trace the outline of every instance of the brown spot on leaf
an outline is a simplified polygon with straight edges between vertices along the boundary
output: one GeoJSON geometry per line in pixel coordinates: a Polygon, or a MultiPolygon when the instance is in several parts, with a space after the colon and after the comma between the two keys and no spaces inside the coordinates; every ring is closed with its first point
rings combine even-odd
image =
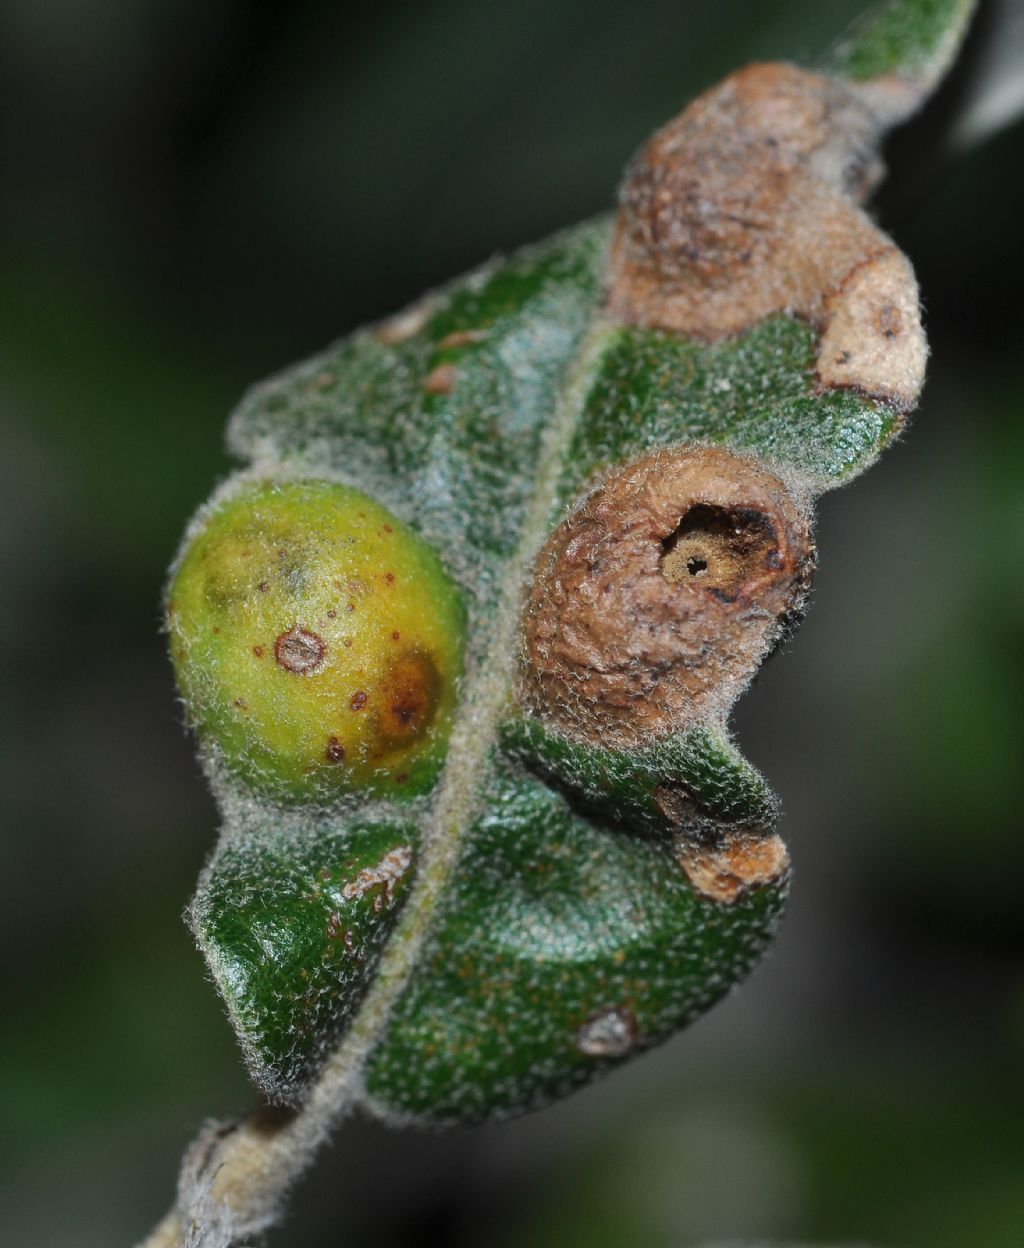
{"type": "Polygon", "coordinates": [[[346,752],[344,747],[336,736],[329,736],[325,750],[325,758],[328,763],[333,764],[340,764],[345,760],[346,752]]]}
{"type": "Polygon", "coordinates": [[[350,701],[350,707],[352,711],[357,712],[362,710],[365,706],[369,697],[365,691],[357,691],[352,694],[350,701]]]}
{"type": "Polygon", "coordinates": [[[340,926],[340,915],[336,912],[332,912],[329,916],[326,927],[326,935],[328,940],[335,940],[339,934],[340,926]]]}
{"type": "Polygon", "coordinates": [[[627,1007],[616,1007],[595,1012],[578,1028],[575,1037],[575,1047],[587,1057],[620,1057],[628,1053],[636,1043],[637,1027],[635,1015],[627,1007]]]}
{"type": "Polygon", "coordinates": [[[252,651],[255,657],[259,659],[263,657],[264,653],[264,647],[260,645],[255,645],[252,647],[252,651]]]}
{"type": "Polygon", "coordinates": [[[279,666],[291,673],[299,675],[308,675],[319,669],[322,664],[326,650],[325,642],[316,634],[297,626],[277,636],[274,648],[275,658],[279,666]]]}
{"type": "Polygon", "coordinates": [[[457,371],[454,365],[450,363],[444,363],[435,367],[424,379],[422,383],[422,388],[427,394],[440,395],[447,394],[453,389],[457,379],[457,371]]]}
{"type": "Polygon", "coordinates": [[[422,329],[433,314],[435,303],[434,296],[428,296],[381,323],[373,333],[377,341],[385,345],[397,345],[413,337],[422,329]]]}
{"type": "Polygon", "coordinates": [[[437,344],[438,349],[445,350],[463,347],[483,340],[487,336],[484,331],[469,329],[465,330],[453,331],[440,340],[437,344]]]}
{"type": "Polygon", "coordinates": [[[898,309],[903,343],[887,370],[854,354],[848,378],[832,383],[820,363],[834,356],[835,341],[820,348],[819,374],[824,384],[851,385],[905,407],[914,404],[921,385],[924,347],[915,282],[909,264],[859,205],[877,182],[880,165],[874,155],[882,125],[854,87],[784,64],[755,64],[736,72],[704,94],[649,140],[628,169],[612,250],[608,303],[612,314],[626,321],[714,340],[738,334],[769,315],[785,312],[803,317],[828,335],[837,317],[863,319],[861,308],[874,300],[862,287],[842,293],[861,266],[887,257],[875,280],[885,287],[885,301],[898,309]]]}
{"type": "Polygon", "coordinates": [[[394,889],[408,871],[413,861],[412,846],[404,845],[387,852],[376,865],[361,870],[355,879],[346,884],[342,892],[342,897],[347,900],[365,897],[376,890],[373,904],[375,912],[379,912],[385,904],[390,906],[394,899],[394,889]]]}
{"type": "Polygon", "coordinates": [[[527,706],[573,737],[630,747],[658,733],[680,729],[730,705],[806,598],[814,559],[807,518],[781,481],[752,462],[722,450],[705,448],[654,452],[610,474],[556,529],[539,556],[524,619],[522,694],[527,706]]]}
{"type": "Polygon", "coordinates": [[[706,899],[724,904],[734,903],[748,893],[782,881],[789,868],[789,856],[784,843],[777,835],[761,836],[740,834],[721,845],[701,845],[679,838],[676,843],[677,859],[695,891],[706,899]]]}

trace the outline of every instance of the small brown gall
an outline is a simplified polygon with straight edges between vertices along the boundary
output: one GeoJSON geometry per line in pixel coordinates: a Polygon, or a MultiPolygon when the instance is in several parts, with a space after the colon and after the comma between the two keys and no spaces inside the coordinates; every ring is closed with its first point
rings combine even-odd
{"type": "Polygon", "coordinates": [[[750,64],[705,93],[648,141],[631,164],[622,191],[611,256],[608,302],[611,314],[620,320],[712,341],[742,333],[767,316],[784,313],[808,320],[821,334],[817,377],[824,387],[852,387],[906,410],[913,406],[923,383],[926,350],[915,279],[909,263],[860,206],[878,180],[880,120],[850,85],[785,64],[750,64]]]}
{"type": "Polygon", "coordinates": [[[717,448],[658,450],[613,472],[558,526],[540,554],[524,616],[521,694],[527,707],[570,736],[626,748],[709,717],[721,719],[805,601],[814,561],[807,516],[780,480],[750,460],[717,448]]]}

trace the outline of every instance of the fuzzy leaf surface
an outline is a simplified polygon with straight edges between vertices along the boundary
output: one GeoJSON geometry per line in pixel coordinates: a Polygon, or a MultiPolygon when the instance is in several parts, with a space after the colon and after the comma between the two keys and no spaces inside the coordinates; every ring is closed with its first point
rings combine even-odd
{"type": "MultiPolygon", "coordinates": [[[[523,599],[538,552],[554,529],[605,475],[654,452],[716,446],[762,466],[806,500],[863,472],[902,428],[907,406],[850,385],[822,384],[818,352],[823,328],[812,317],[784,308],[722,339],[627,322],[605,306],[614,223],[601,218],[483,267],[384,324],[362,330],[251,391],[229,422],[229,445],[241,462],[239,481],[327,480],[364,491],[423,538],[442,561],[463,599],[468,639],[447,761],[432,791],[407,798],[383,794],[290,804],[259,797],[222,766],[215,747],[204,751],[225,824],[191,909],[191,920],[256,1082],[274,1101],[300,1101],[343,1036],[361,1018],[369,1035],[360,1085],[364,1102],[385,1117],[453,1123],[506,1115],[545,1103],[666,1037],[697,1016],[745,975],[771,940],[788,886],[785,870],[725,900],[681,864],[736,836],[767,837],[775,826],[777,799],[728,738],[727,706],[636,746],[573,738],[531,712],[518,697],[523,599]]],[[[906,0],[885,7],[838,46],[832,70],[860,83],[902,73],[917,77],[951,54],[970,8],[963,0],[906,0]]]]}

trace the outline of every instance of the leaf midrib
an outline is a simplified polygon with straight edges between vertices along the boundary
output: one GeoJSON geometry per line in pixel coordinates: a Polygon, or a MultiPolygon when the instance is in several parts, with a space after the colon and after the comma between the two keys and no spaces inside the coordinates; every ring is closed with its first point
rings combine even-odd
{"type": "Polygon", "coordinates": [[[466,835],[480,806],[480,779],[497,738],[501,719],[514,678],[522,595],[536,552],[548,534],[563,463],[602,357],[613,339],[617,327],[598,313],[586,332],[560,386],[552,418],[543,436],[535,470],[535,483],[514,556],[508,562],[489,634],[464,682],[450,741],[446,765],[432,806],[422,829],[422,851],[415,882],[399,919],[382,952],[375,976],[339,1045],[322,1068],[291,1130],[324,1130],[359,1098],[361,1070],[383,1033],[393,1009],[415,969],[460,858],[466,835]]]}

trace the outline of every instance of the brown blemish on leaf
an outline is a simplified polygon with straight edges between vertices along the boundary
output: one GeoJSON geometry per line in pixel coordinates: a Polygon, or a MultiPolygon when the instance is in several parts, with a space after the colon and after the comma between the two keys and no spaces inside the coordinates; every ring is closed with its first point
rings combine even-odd
{"type": "Polygon", "coordinates": [[[413,853],[411,846],[405,845],[390,851],[374,866],[363,869],[342,889],[342,897],[347,900],[362,898],[377,889],[373,904],[374,912],[379,912],[385,904],[390,906],[394,899],[394,889],[412,865],[413,853]]]}
{"type": "Polygon", "coordinates": [[[333,764],[340,764],[345,760],[346,752],[344,747],[336,736],[329,736],[325,750],[325,758],[328,763],[333,764]]]}
{"type": "Polygon", "coordinates": [[[784,842],[776,835],[765,836],[737,835],[722,845],[704,845],[678,838],[675,846],[677,859],[695,891],[703,898],[724,904],[731,904],[750,892],[782,881],[789,868],[789,857],[784,842]]]}
{"type": "Polygon", "coordinates": [[[255,657],[259,659],[263,657],[264,651],[264,647],[259,645],[255,645],[252,647],[252,651],[255,657]]]}
{"type": "Polygon", "coordinates": [[[395,658],[388,668],[381,685],[381,701],[377,716],[377,733],[386,751],[407,746],[426,734],[436,715],[442,691],[442,680],[435,664],[429,654],[413,651],[395,658]]]}
{"type": "Polygon", "coordinates": [[[626,1007],[615,1007],[596,1012],[586,1019],[576,1032],[574,1042],[577,1049],[587,1057],[620,1057],[628,1053],[636,1044],[637,1026],[634,1013],[626,1007]]]}
{"type": "Polygon", "coordinates": [[[880,168],[875,152],[882,125],[857,91],[842,83],[784,64],[755,64],[736,72],[693,102],[680,116],[654,135],[632,162],[624,185],[612,251],[608,301],[612,314],[625,321],[716,341],[742,332],[769,315],[785,312],[808,320],[823,333],[817,369],[822,384],[852,386],[908,409],[916,400],[923,378],[925,342],[920,323],[916,284],[908,262],[858,205],[876,185],[880,168]],[[895,336],[878,335],[877,312],[886,303],[898,311],[900,328],[895,336]],[[833,379],[833,363],[840,349],[854,348],[840,380],[833,379]],[[870,335],[866,351],[859,336],[866,327],[870,335]]]}
{"type": "Polygon", "coordinates": [[[397,345],[415,336],[426,324],[434,312],[435,300],[433,296],[428,296],[380,324],[373,333],[377,341],[385,345],[397,345]]]}
{"type": "Polygon", "coordinates": [[[368,697],[366,691],[357,691],[352,694],[350,701],[350,709],[355,712],[361,711],[365,707],[368,697]]]}
{"type": "Polygon", "coordinates": [[[752,462],[717,448],[656,451],[612,473],[559,525],[540,554],[524,619],[521,693],[527,706],[572,737],[629,748],[656,734],[677,730],[728,708],[805,600],[814,562],[807,518],[781,481],[752,462]]]}
{"type": "Polygon", "coordinates": [[[453,389],[457,379],[457,371],[454,365],[450,363],[444,363],[435,367],[422,381],[422,388],[427,394],[440,395],[447,394],[453,389]]]}
{"type": "Polygon", "coordinates": [[[326,650],[326,643],[316,634],[297,626],[277,636],[274,647],[275,659],[280,667],[293,674],[308,675],[319,669],[322,664],[326,650]]]}
{"type": "Polygon", "coordinates": [[[466,330],[453,331],[440,340],[437,344],[438,350],[445,350],[458,348],[476,343],[484,339],[487,334],[483,331],[470,329],[466,330]]]}

